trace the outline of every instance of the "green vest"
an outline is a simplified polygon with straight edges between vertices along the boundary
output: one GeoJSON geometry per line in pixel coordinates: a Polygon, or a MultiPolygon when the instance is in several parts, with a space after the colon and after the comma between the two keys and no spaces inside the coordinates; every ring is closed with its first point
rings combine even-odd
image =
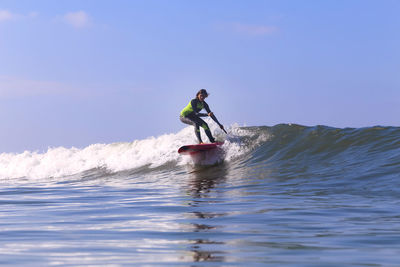
{"type": "MultiPolygon", "coordinates": [[[[193,112],[194,112],[194,110],[192,106],[191,101],[190,101],[188,105],[181,111],[180,115],[184,117],[186,117],[187,116],[193,112]]],[[[196,109],[197,110],[199,111],[204,108],[204,106],[202,102],[198,101],[196,109]]]]}

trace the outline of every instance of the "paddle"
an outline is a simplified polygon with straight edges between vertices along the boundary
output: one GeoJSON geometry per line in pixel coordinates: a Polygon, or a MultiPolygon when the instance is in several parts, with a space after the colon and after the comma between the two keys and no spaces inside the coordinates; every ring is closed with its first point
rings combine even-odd
{"type": "Polygon", "coordinates": [[[227,131],[224,129],[223,125],[219,123],[219,122],[215,116],[211,111],[208,115],[217,123],[224,132],[228,135],[227,131]]]}
{"type": "Polygon", "coordinates": [[[220,126],[223,131],[228,135],[227,131],[224,129],[223,125],[220,126]]]}

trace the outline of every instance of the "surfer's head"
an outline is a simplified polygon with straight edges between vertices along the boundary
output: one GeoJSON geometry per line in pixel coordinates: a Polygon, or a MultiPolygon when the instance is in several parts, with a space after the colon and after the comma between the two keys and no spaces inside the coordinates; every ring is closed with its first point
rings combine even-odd
{"type": "Polygon", "coordinates": [[[207,96],[208,98],[208,91],[207,93],[206,89],[201,89],[197,92],[196,96],[199,100],[203,101],[207,96]]]}

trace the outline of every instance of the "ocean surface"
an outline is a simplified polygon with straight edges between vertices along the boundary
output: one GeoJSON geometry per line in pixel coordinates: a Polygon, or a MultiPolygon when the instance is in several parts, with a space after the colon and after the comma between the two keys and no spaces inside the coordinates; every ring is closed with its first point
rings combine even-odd
{"type": "Polygon", "coordinates": [[[188,127],[178,132],[131,142],[107,144],[94,144],[84,148],[50,148],[45,152],[0,153],[0,265],[17,266],[254,266],[400,266],[400,127],[336,128],[321,126],[309,127],[292,124],[281,124],[270,127],[251,127],[231,126],[227,136],[216,129],[212,129],[219,140],[226,140],[221,150],[195,165],[190,157],[177,154],[178,147],[195,141],[192,127],[188,127]]]}

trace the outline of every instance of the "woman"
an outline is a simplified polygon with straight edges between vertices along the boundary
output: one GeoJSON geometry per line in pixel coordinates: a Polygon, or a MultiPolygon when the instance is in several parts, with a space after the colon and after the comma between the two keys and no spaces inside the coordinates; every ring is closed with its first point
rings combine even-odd
{"type": "Polygon", "coordinates": [[[219,123],[217,119],[214,115],[210,110],[208,104],[203,100],[209,95],[205,89],[201,89],[196,95],[196,98],[192,99],[186,107],[181,111],[180,115],[180,119],[183,123],[195,126],[195,134],[200,144],[203,143],[201,138],[200,131],[200,127],[203,128],[210,142],[214,144],[215,140],[212,135],[207,123],[203,119],[199,118],[209,116],[218,124],[221,129],[225,131],[223,125],[219,123]],[[199,113],[203,108],[206,110],[207,114],[199,113]]]}

